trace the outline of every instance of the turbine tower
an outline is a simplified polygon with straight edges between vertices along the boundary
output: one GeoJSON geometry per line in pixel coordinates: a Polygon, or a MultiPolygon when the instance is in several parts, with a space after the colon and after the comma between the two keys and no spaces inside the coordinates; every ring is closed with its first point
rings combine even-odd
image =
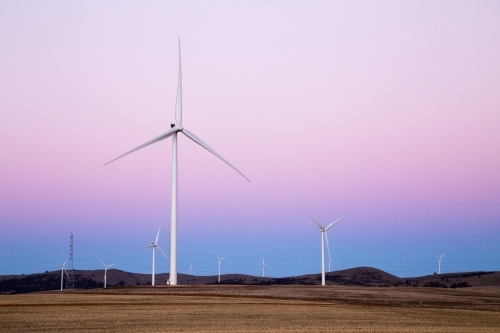
{"type": "Polygon", "coordinates": [[[179,62],[178,83],[176,104],[175,111],[176,124],[171,124],[171,128],[159,135],[141,145],[110,161],[106,165],[122,157],[152,144],[160,141],[172,136],[172,177],[171,212],[170,248],[170,285],[177,285],[177,245],[178,205],[178,175],[177,168],[178,164],[177,149],[177,133],[181,133],[216,156],[231,167],[250,182],[248,178],[208,145],[193,133],[184,128],[182,124],[182,86],[181,63],[180,40],[179,38],[179,62]]]}
{"type": "Polygon", "coordinates": [[[263,257],[262,259],[262,267],[261,265],[262,273],[262,277],[265,277],[265,270],[266,266],[268,268],[271,268],[265,264],[264,259],[263,257]]]}
{"type": "Polygon", "coordinates": [[[442,258],[446,253],[447,252],[443,253],[443,254],[439,256],[435,254],[433,255],[436,256],[438,259],[438,274],[441,274],[441,272],[442,258]]]}
{"type": "Polygon", "coordinates": [[[168,256],[165,254],[163,250],[159,247],[158,242],[160,232],[161,228],[161,224],[154,242],[150,245],[143,247],[146,248],[152,248],[153,253],[152,254],[152,286],[156,285],[155,284],[155,249],[157,249],[164,255],[167,260],[169,260],[168,256]]]}
{"type": "Polygon", "coordinates": [[[334,226],[334,225],[346,216],[349,212],[347,213],[343,216],[328,225],[327,227],[323,227],[318,221],[307,212],[305,210],[301,208],[318,226],[320,228],[321,234],[321,255],[322,275],[322,285],[325,286],[325,272],[324,245],[324,240],[327,230],[334,226]]]}
{"type": "Polygon", "coordinates": [[[214,253],[215,257],[216,256],[218,260],[218,281],[220,284],[220,265],[222,260],[228,258],[226,257],[222,257],[222,258],[218,256],[218,255],[214,253]]]}
{"type": "Polygon", "coordinates": [[[107,284],[107,268],[113,266],[117,264],[110,264],[106,265],[98,256],[99,261],[103,264],[104,268],[104,288],[106,288],[107,284]]]}

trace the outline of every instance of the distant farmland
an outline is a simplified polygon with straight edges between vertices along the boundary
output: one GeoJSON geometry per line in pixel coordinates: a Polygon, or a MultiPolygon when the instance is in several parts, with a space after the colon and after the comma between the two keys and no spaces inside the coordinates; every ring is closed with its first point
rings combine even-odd
{"type": "Polygon", "coordinates": [[[0,332],[61,332],[70,331],[85,332],[96,331],[119,332],[346,332],[500,332],[500,288],[467,288],[461,289],[427,288],[317,286],[213,286],[158,287],[129,287],[62,292],[41,293],[17,295],[5,295],[0,297],[0,332]]]}

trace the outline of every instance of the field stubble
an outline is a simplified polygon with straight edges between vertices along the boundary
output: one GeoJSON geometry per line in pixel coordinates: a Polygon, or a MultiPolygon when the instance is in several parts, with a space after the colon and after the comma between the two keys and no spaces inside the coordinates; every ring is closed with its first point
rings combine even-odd
{"type": "Polygon", "coordinates": [[[210,286],[202,288],[136,288],[108,289],[103,293],[92,292],[78,293],[46,293],[4,296],[0,296],[0,332],[61,332],[71,330],[81,332],[99,331],[120,332],[333,332],[500,332],[500,311],[492,309],[486,310],[452,308],[452,300],[459,301],[468,296],[478,305],[481,299],[491,302],[499,301],[497,290],[466,293],[440,294],[441,290],[425,290],[422,295],[411,290],[405,292],[376,288],[269,287],[251,288],[224,286],[210,286]],[[392,294],[392,299],[411,300],[410,304],[419,303],[418,299],[441,300],[432,307],[404,306],[404,302],[394,302],[390,305],[375,302],[392,294]],[[327,301],[323,294],[335,294],[340,300],[335,302],[327,301]],[[350,293],[353,302],[342,301],[350,293]]]}

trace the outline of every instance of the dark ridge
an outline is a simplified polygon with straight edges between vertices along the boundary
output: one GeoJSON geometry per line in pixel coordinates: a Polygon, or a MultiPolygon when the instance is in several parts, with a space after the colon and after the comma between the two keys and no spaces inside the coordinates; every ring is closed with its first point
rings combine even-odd
{"type": "MultiPolygon", "coordinates": [[[[488,271],[464,272],[456,273],[438,274],[409,278],[401,278],[375,268],[367,267],[359,267],[349,269],[325,273],[325,280],[327,285],[370,287],[401,287],[454,288],[481,287],[500,286],[500,272],[488,271]]],[[[281,285],[321,285],[321,274],[313,274],[278,278],[253,276],[241,274],[229,274],[221,275],[221,283],[217,282],[217,276],[195,276],[183,274],[178,274],[178,284],[183,285],[281,285]]],[[[60,290],[60,271],[47,272],[43,273],[24,275],[12,275],[0,276],[0,294],[14,294],[47,291],[52,290],[60,290]]],[[[115,269],[110,269],[107,274],[108,287],[133,286],[151,286],[151,275],[127,272],[115,269]]],[[[75,289],[90,289],[103,287],[104,270],[75,270],[75,289]]],[[[156,274],[157,285],[166,285],[169,273],[156,274]]]]}

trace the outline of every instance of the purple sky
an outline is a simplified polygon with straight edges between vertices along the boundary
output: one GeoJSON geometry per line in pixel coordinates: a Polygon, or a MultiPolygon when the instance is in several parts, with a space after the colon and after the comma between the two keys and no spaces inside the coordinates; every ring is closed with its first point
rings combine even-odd
{"type": "MultiPolygon", "coordinates": [[[[119,264],[115,268],[138,272],[150,272],[150,252],[134,250],[152,242],[160,223],[164,223],[159,245],[169,252],[171,140],[158,143],[105,167],[104,163],[165,131],[174,120],[178,60],[177,37],[181,38],[183,71],[183,124],[251,178],[251,185],[215,157],[182,135],[179,139],[179,272],[188,271],[190,262],[198,275],[216,274],[218,265],[212,252],[229,257],[222,265],[222,273],[258,274],[263,255],[271,269],[267,273],[274,276],[314,273],[320,271],[320,232],[299,206],[327,224],[351,209],[352,213],[329,232],[335,270],[367,265],[401,276],[432,274],[438,267],[432,253],[443,253],[443,271],[500,270],[500,3],[496,1],[421,1],[417,2],[263,1],[162,2],[90,1],[1,1],[0,14],[0,275],[38,272],[55,269],[68,257],[69,233],[75,233],[75,268],[102,268],[96,257],[119,264]]],[[[159,272],[168,270],[168,263],[158,260],[159,272]]]]}

